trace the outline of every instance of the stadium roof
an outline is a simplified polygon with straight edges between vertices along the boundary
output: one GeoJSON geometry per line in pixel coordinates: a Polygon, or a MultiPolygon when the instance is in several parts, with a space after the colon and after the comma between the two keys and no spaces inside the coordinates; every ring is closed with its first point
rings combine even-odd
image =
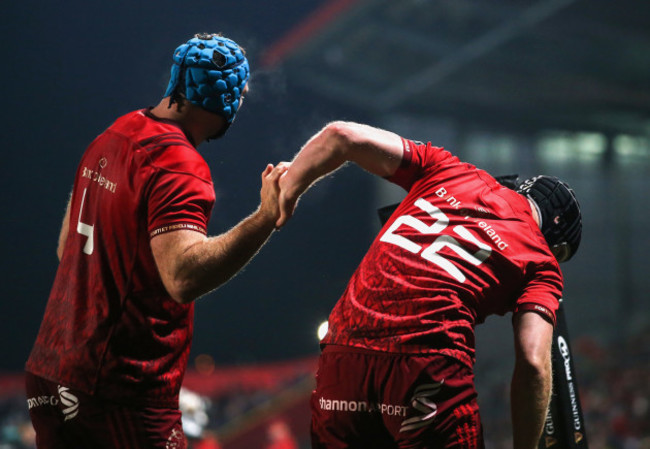
{"type": "Polygon", "coordinates": [[[523,129],[559,128],[614,133],[650,134],[650,3],[636,0],[542,0],[537,2],[508,0],[331,0],[269,48],[263,56],[265,66],[285,67],[289,81],[341,103],[373,113],[438,115],[501,127],[523,129]]]}

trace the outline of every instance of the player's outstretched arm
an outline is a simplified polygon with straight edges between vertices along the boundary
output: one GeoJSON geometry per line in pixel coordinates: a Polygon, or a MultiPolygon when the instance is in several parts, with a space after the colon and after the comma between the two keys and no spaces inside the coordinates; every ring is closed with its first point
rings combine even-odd
{"type": "Polygon", "coordinates": [[[541,435],[548,407],[552,384],[551,350],[553,331],[553,326],[541,316],[533,312],[523,312],[515,315],[514,320],[515,352],[515,366],[511,386],[511,407],[513,431],[513,443],[514,449],[536,449],[541,435]]]}
{"type": "Polygon", "coordinates": [[[382,177],[388,177],[395,173],[403,157],[403,146],[402,139],[392,132],[357,123],[337,121],[329,124],[307,141],[291,163],[291,167],[280,180],[281,192],[280,204],[282,214],[277,224],[278,227],[282,226],[292,214],[299,197],[312,185],[324,176],[335,171],[348,161],[354,162],[369,172],[382,177]]]}
{"type": "Polygon", "coordinates": [[[195,231],[181,230],[158,235],[152,238],[151,247],[160,275],[170,296],[179,303],[188,303],[222,285],[241,270],[255,255],[265,243],[275,228],[275,224],[280,215],[278,203],[279,195],[279,187],[278,182],[280,175],[286,171],[288,164],[280,163],[276,168],[269,164],[262,174],[261,202],[257,210],[226,232],[218,236],[208,237],[195,231]]]}

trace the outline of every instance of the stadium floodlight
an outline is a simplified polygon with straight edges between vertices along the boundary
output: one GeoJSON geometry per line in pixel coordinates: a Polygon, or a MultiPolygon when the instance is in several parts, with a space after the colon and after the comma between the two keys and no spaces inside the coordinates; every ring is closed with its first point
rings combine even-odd
{"type": "Polygon", "coordinates": [[[321,340],[324,338],[328,330],[328,321],[323,321],[319,326],[317,332],[318,339],[321,340]]]}

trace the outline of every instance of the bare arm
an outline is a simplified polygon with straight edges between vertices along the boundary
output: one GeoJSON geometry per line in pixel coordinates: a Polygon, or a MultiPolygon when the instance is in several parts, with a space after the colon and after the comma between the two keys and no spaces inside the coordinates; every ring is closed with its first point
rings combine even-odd
{"type": "Polygon", "coordinates": [[[71,203],[71,195],[67,204],[66,210],[60,231],[57,248],[57,256],[60,262],[61,258],[62,260],[63,253],[69,230],[70,215],[71,203]]]}
{"type": "Polygon", "coordinates": [[[324,176],[336,170],[348,161],[354,162],[369,172],[382,177],[388,177],[395,173],[403,157],[403,146],[401,138],[394,133],[366,125],[356,123],[339,121],[330,123],[307,142],[293,160],[291,167],[281,179],[280,183],[282,190],[280,204],[282,214],[277,223],[278,227],[282,226],[292,214],[299,197],[312,185],[324,176]]]}
{"type": "Polygon", "coordinates": [[[538,314],[533,312],[523,312],[515,316],[514,321],[515,347],[515,366],[511,386],[511,407],[513,431],[513,441],[514,449],[533,449],[537,448],[545,420],[551,392],[552,382],[551,353],[553,326],[538,314]]]}
{"type": "Polygon", "coordinates": [[[279,217],[278,199],[279,193],[278,179],[286,169],[286,164],[280,164],[276,167],[269,165],[262,174],[261,202],[259,208],[227,232],[213,237],[207,237],[200,233],[188,230],[181,230],[159,235],[151,239],[151,248],[163,282],[170,296],[179,303],[188,303],[222,285],[241,270],[255,255],[265,243],[275,228],[275,223],[279,217]]]}

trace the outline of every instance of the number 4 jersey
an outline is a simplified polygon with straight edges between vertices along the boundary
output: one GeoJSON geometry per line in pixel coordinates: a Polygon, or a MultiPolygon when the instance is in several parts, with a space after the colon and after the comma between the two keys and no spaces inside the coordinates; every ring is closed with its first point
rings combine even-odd
{"type": "Polygon", "coordinates": [[[182,305],[170,298],[159,275],[149,243],[156,235],[177,229],[190,229],[205,234],[215,197],[209,167],[182,131],[175,123],[157,119],[144,109],[121,117],[89,146],[82,158],[77,171],[70,206],[69,228],[63,254],[50,295],[39,333],[26,367],[29,372],[72,388],[120,402],[138,402],[152,405],[175,406],[188,355],[192,334],[193,304],[182,305]]]}
{"type": "Polygon", "coordinates": [[[500,185],[490,174],[460,160],[442,148],[404,140],[404,157],[400,167],[390,180],[407,190],[408,194],[384,226],[353,275],[345,291],[329,316],[329,331],[321,343],[344,345],[397,353],[439,353],[453,357],[471,367],[475,359],[474,326],[484,321],[488,315],[529,310],[537,312],[554,323],[563,285],[560,269],[533,217],[526,197],[500,185]]]}

